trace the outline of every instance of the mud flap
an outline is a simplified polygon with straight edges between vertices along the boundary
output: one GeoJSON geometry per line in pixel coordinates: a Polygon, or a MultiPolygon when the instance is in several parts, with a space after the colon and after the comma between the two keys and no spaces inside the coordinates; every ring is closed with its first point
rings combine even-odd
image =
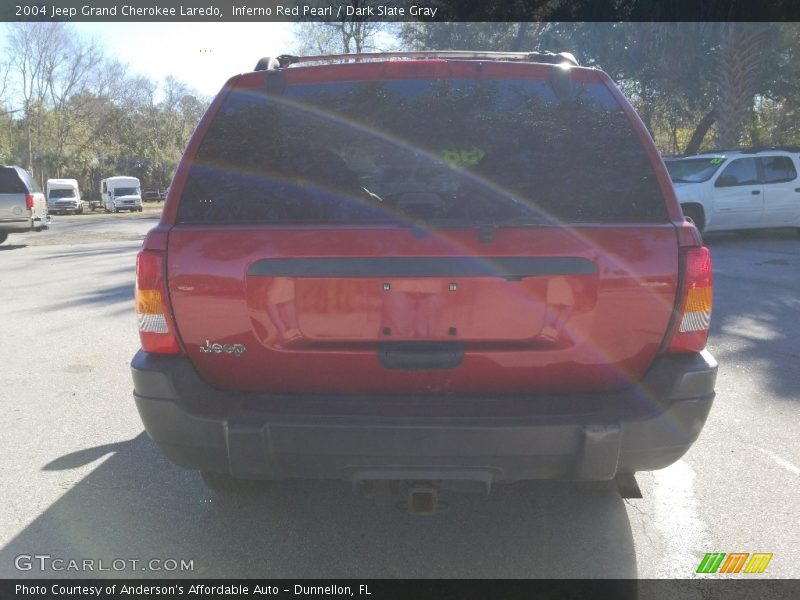
{"type": "Polygon", "coordinates": [[[613,480],[616,474],[619,462],[621,442],[621,428],[619,424],[590,424],[583,427],[583,451],[579,454],[576,466],[575,478],[579,480],[613,480]]]}
{"type": "Polygon", "coordinates": [[[234,477],[260,479],[272,479],[276,478],[274,466],[265,450],[270,447],[264,436],[269,434],[267,429],[257,424],[249,424],[245,421],[233,421],[228,423],[226,430],[226,439],[228,454],[230,474],[234,477]]]}

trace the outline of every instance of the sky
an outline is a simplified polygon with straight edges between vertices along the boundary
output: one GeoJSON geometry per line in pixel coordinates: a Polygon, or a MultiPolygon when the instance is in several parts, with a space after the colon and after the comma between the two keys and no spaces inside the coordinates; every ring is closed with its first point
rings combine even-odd
{"type": "Polygon", "coordinates": [[[132,72],[145,75],[159,82],[171,74],[204,96],[213,97],[231,76],[252,70],[261,57],[290,53],[293,42],[292,23],[71,23],[72,27],[83,37],[96,37],[101,41],[108,54],[129,65],[132,72]]]}

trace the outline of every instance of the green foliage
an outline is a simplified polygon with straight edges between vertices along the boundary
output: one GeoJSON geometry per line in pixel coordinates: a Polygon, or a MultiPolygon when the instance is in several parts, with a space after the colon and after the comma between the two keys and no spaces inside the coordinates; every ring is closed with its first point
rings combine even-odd
{"type": "Polygon", "coordinates": [[[166,187],[193,129],[205,110],[207,102],[174,78],[168,78],[161,86],[145,77],[128,75],[126,66],[109,59],[94,41],[81,39],[64,23],[13,23],[6,28],[5,47],[6,61],[0,63],[0,107],[7,107],[0,114],[0,163],[21,165],[31,170],[34,178],[42,182],[50,178],[76,178],[86,199],[99,197],[99,181],[108,176],[125,175],[140,177],[143,187],[166,187]]]}

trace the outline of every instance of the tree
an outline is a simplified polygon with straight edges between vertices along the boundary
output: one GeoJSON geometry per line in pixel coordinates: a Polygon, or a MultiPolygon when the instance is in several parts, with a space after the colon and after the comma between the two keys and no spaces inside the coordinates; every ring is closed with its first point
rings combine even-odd
{"type": "Polygon", "coordinates": [[[349,7],[355,13],[348,17],[346,10],[339,20],[316,22],[310,21],[301,21],[295,25],[294,33],[296,41],[294,52],[302,56],[314,55],[359,53],[391,50],[394,45],[394,34],[397,29],[397,24],[375,20],[376,17],[361,16],[373,9],[373,13],[378,6],[387,7],[404,4],[401,0],[350,0],[342,6],[349,7]]]}
{"type": "Polygon", "coordinates": [[[721,24],[716,66],[711,75],[717,86],[719,95],[716,110],[718,116],[717,145],[722,148],[733,148],[739,146],[746,123],[751,119],[754,100],[757,93],[767,87],[767,78],[770,73],[770,57],[775,51],[777,34],[776,27],[771,24],[733,22],[721,24]]]}
{"type": "Polygon", "coordinates": [[[103,58],[98,46],[94,41],[84,42],[71,31],[69,25],[60,22],[44,23],[17,22],[9,24],[6,46],[9,66],[8,87],[21,98],[27,145],[27,166],[34,176],[63,163],[68,141],[77,121],[68,109],[70,99],[80,92],[89,88],[103,58]],[[40,152],[38,161],[34,161],[34,147],[47,148],[47,154],[40,152]]]}
{"type": "Polygon", "coordinates": [[[402,24],[399,35],[404,47],[413,50],[461,50],[518,52],[545,49],[542,45],[544,35],[556,26],[551,23],[434,23],[408,22],[402,24]]]}
{"type": "Polygon", "coordinates": [[[0,64],[0,105],[9,105],[0,115],[0,161],[26,164],[38,181],[57,176],[76,178],[89,197],[96,193],[101,178],[117,174],[139,175],[145,185],[166,186],[194,127],[208,104],[175,78],[167,78],[162,95],[158,91],[158,84],[146,77],[129,75],[126,65],[107,58],[103,49],[97,42],[79,38],[66,23],[12,23],[6,30],[7,60],[0,64]]]}

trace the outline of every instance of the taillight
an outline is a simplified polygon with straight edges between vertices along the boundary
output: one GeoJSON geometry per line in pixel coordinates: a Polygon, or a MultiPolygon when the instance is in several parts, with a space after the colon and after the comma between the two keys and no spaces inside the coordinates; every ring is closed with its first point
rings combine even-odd
{"type": "Polygon", "coordinates": [[[163,354],[181,354],[182,352],[175,335],[174,322],[170,313],[164,274],[164,258],[161,252],[143,250],[137,255],[135,298],[136,311],[138,319],[138,325],[142,349],[148,352],[163,354]]]}
{"type": "Polygon", "coordinates": [[[26,204],[26,208],[31,211],[34,207],[34,198],[32,194],[26,194],[25,198],[26,204]]]}
{"type": "Polygon", "coordinates": [[[710,253],[707,247],[682,249],[682,260],[684,276],[677,318],[673,325],[673,333],[666,351],[672,353],[688,353],[701,351],[705,347],[708,337],[712,307],[712,270],[710,253]]]}

